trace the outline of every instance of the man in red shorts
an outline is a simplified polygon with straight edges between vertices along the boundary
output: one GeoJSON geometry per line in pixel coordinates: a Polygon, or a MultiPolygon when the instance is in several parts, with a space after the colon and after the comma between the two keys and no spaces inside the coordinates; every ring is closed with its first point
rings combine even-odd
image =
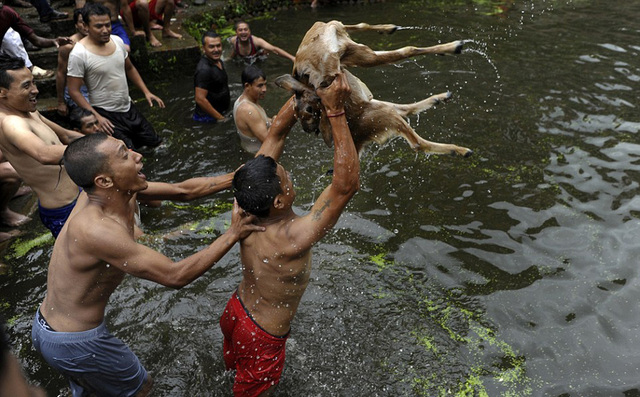
{"type": "Polygon", "coordinates": [[[147,40],[151,46],[156,47],[163,45],[160,41],[155,38],[151,32],[152,28],[159,27],[154,21],[162,21],[162,37],[181,39],[183,36],[175,32],[170,29],[171,19],[173,17],[175,9],[175,0],[133,0],[129,2],[129,6],[132,13],[134,26],[129,26],[130,30],[135,31],[135,26],[142,26],[147,40]]]}
{"type": "Polygon", "coordinates": [[[351,90],[344,75],[340,74],[329,87],[317,90],[332,128],[334,144],[334,169],[332,182],[319,196],[310,213],[303,216],[296,215],[292,208],[295,194],[290,176],[286,170],[271,157],[263,154],[281,153],[281,147],[274,151],[274,146],[283,143],[279,123],[289,120],[280,112],[256,157],[237,170],[232,185],[237,202],[243,210],[257,217],[256,225],[265,227],[264,233],[253,233],[241,241],[240,250],[243,267],[243,279],[228,303],[220,321],[224,338],[223,355],[227,368],[236,370],[233,392],[235,396],[270,396],[279,382],[284,365],[285,347],[291,324],[310,278],[311,268],[311,247],[335,225],[340,215],[359,187],[359,159],[345,118],[344,103],[351,90]]]}

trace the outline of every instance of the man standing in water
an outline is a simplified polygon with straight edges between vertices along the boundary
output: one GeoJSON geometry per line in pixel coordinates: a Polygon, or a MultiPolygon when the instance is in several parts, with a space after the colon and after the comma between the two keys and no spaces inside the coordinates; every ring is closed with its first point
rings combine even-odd
{"type": "Polygon", "coordinates": [[[35,316],[32,331],[33,346],[40,352],[48,363],[68,378],[74,396],[97,395],[109,395],[146,396],[151,389],[152,379],[133,352],[121,341],[109,333],[105,324],[105,310],[111,295],[127,274],[150,280],[178,290],[203,274],[225,255],[234,244],[254,231],[262,231],[265,227],[253,225],[254,217],[244,213],[235,203],[230,228],[206,248],[178,262],[174,262],[165,256],[135,241],[136,198],[140,195],[148,199],[173,198],[178,192],[174,185],[148,182],[142,172],[142,155],[128,149],[122,141],[101,133],[86,136],[71,143],[64,152],[64,164],[71,179],[84,190],[55,243],[48,269],[46,295],[35,316]]]}
{"type": "Polygon", "coordinates": [[[233,392],[237,396],[264,396],[272,393],[279,381],[284,365],[286,340],[300,301],[309,281],[311,269],[311,249],[336,223],[340,215],[359,187],[359,159],[345,118],[344,103],[351,90],[344,75],[340,73],[329,87],[317,90],[332,128],[334,144],[334,170],[332,182],[318,198],[310,213],[304,216],[297,216],[292,209],[295,194],[290,176],[284,168],[273,159],[264,155],[279,138],[271,130],[256,157],[237,170],[232,185],[237,202],[244,210],[258,218],[256,224],[266,227],[265,233],[255,233],[241,241],[240,249],[243,268],[243,279],[228,303],[220,321],[224,339],[223,355],[227,368],[236,370],[233,392]]]}
{"type": "Polygon", "coordinates": [[[62,156],[68,142],[83,135],[78,132],[65,129],[41,116],[36,109],[38,91],[30,71],[25,65],[24,60],[0,54],[0,149],[26,184],[30,186],[38,197],[40,218],[55,237],[70,213],[80,192],[78,187],[69,177],[60,164],[62,156]]]}
{"type": "Polygon", "coordinates": [[[272,52],[279,56],[295,62],[295,57],[284,50],[269,43],[265,40],[251,34],[251,31],[248,23],[244,21],[238,21],[235,25],[236,36],[231,37],[229,41],[232,47],[231,58],[238,57],[243,58],[248,63],[254,63],[257,57],[269,55],[268,53],[272,52]]]}
{"type": "Polygon", "coordinates": [[[102,131],[124,141],[129,148],[156,147],[163,141],[156,133],[153,127],[139,111],[129,96],[128,79],[141,90],[150,106],[155,102],[159,107],[164,108],[164,103],[160,98],[150,92],[139,73],[131,61],[120,37],[112,35],[109,9],[98,3],[88,3],[83,8],[82,19],[87,29],[87,36],[75,44],[69,55],[67,79],[69,95],[76,104],[92,112],[98,120],[102,131]],[[89,101],[82,95],[81,88],[84,81],[89,94],[89,101]]]}
{"type": "Polygon", "coordinates": [[[205,122],[220,122],[228,120],[223,113],[227,111],[230,105],[230,93],[228,85],[228,77],[222,59],[222,44],[220,36],[216,33],[212,31],[206,31],[202,37],[202,48],[203,54],[196,68],[194,79],[195,103],[196,103],[193,118],[194,121],[205,122]]]}
{"type": "Polygon", "coordinates": [[[267,89],[265,73],[253,64],[244,69],[241,76],[241,80],[244,89],[242,95],[235,101],[233,109],[233,115],[242,148],[251,153],[255,153],[259,150],[262,143],[266,138],[271,121],[267,116],[265,110],[259,105],[258,101],[264,99],[267,89]]]}

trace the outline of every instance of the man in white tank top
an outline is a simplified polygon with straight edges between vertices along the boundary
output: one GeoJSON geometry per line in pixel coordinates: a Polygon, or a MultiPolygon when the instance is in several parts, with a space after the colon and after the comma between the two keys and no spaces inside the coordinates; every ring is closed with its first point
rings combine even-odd
{"type": "Polygon", "coordinates": [[[271,119],[267,117],[266,113],[262,107],[258,104],[259,100],[264,99],[267,90],[266,83],[266,76],[263,71],[253,65],[249,65],[243,72],[241,78],[244,90],[241,96],[234,102],[233,115],[242,147],[247,151],[251,153],[256,153],[267,135],[268,129],[271,123],[271,119]]]}
{"type": "Polygon", "coordinates": [[[127,78],[143,92],[150,106],[155,102],[164,109],[164,102],[149,91],[137,70],[131,62],[121,37],[111,35],[110,10],[99,3],[87,3],[83,9],[82,15],[88,34],[75,45],[69,56],[67,78],[69,94],[78,105],[92,112],[98,120],[102,131],[124,141],[129,148],[156,147],[162,142],[151,125],[137,109],[130,99],[127,78]],[[84,81],[89,93],[89,102],[85,99],[80,90],[84,81]]]}

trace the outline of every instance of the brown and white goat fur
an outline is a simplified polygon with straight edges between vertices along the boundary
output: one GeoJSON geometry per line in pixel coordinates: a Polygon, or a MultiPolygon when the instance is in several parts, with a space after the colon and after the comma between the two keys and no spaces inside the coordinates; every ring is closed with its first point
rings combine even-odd
{"type": "Polygon", "coordinates": [[[370,30],[386,33],[392,33],[398,28],[394,25],[370,25],[362,23],[355,25],[344,25],[337,20],[326,23],[316,22],[305,35],[297,51],[292,75],[279,76],[275,81],[277,85],[294,93],[297,116],[306,132],[322,133],[324,141],[331,147],[332,141],[331,127],[314,89],[329,86],[339,71],[344,71],[352,90],[351,94],[345,105],[346,116],[356,148],[360,152],[364,145],[372,141],[382,144],[393,136],[403,136],[414,150],[429,153],[458,155],[468,157],[473,153],[470,149],[454,145],[431,142],[420,137],[408,124],[404,118],[410,115],[419,113],[449,99],[450,93],[442,93],[412,104],[397,104],[376,100],[365,84],[342,67],[359,66],[368,67],[392,63],[412,56],[428,54],[446,55],[460,53],[463,45],[462,40],[424,48],[410,46],[391,51],[374,51],[367,46],[354,42],[349,36],[348,32],[370,30]]]}

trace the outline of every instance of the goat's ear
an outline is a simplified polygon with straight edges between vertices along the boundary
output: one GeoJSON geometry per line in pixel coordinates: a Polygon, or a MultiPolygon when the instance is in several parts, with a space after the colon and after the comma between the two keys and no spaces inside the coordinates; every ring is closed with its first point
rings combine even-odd
{"type": "Polygon", "coordinates": [[[294,78],[291,74],[286,74],[279,77],[275,79],[275,84],[281,88],[285,89],[291,92],[296,94],[300,94],[305,91],[309,91],[309,87],[308,87],[294,78]]]}

